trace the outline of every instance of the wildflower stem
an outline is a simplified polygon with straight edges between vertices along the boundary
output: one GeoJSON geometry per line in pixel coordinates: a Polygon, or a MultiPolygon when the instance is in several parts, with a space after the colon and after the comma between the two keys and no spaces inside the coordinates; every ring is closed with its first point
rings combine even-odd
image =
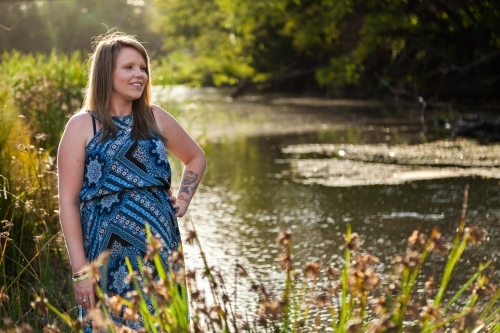
{"type": "Polygon", "coordinates": [[[410,269],[405,269],[404,276],[401,283],[403,292],[400,305],[399,312],[396,317],[396,321],[398,328],[398,332],[403,332],[403,322],[407,307],[412,295],[411,291],[412,291],[422,266],[426,259],[429,253],[429,250],[431,247],[432,242],[438,230],[434,228],[416,266],[411,271],[410,275],[410,269]]]}
{"type": "MultiPolygon", "coordinates": [[[[44,302],[44,303],[52,312],[56,314],[56,316],[63,320],[67,325],[73,328],[74,328],[74,326],[69,316],[66,314],[61,313],[61,312],[50,303],[48,302],[44,302]]],[[[82,333],[84,332],[80,329],[79,328],[78,333],[82,333]]]]}
{"type": "Polygon", "coordinates": [[[463,236],[462,240],[457,247],[454,246],[449,254],[444,273],[441,282],[439,289],[434,300],[434,306],[438,306],[440,304],[446,290],[448,284],[451,278],[451,275],[454,268],[466,247],[469,236],[466,232],[463,236]]]}
{"type": "MultiPolygon", "coordinates": [[[[497,288],[496,292],[490,300],[488,304],[483,311],[483,312],[481,315],[481,319],[485,319],[487,315],[491,310],[500,296],[500,288],[497,288]]],[[[500,307],[499,306],[496,310],[498,313],[498,311],[500,307]]]]}
{"type": "MultiPolygon", "coordinates": [[[[300,289],[300,292],[298,296],[293,298],[294,318],[293,332],[297,332],[298,328],[299,321],[299,316],[301,315],[300,310],[301,305],[305,296],[307,286],[307,282],[304,280],[300,289]]],[[[307,314],[303,314],[304,321],[307,316],[307,314]]]]}
{"type": "Polygon", "coordinates": [[[483,271],[485,269],[493,262],[489,261],[476,272],[454,295],[444,306],[445,310],[449,309],[451,305],[453,305],[456,300],[464,293],[481,274],[483,271]]]}
{"type": "MultiPolygon", "coordinates": [[[[342,289],[341,293],[340,316],[338,326],[336,329],[334,326],[334,331],[338,331],[338,333],[343,333],[345,330],[345,325],[347,321],[348,313],[348,297],[348,279],[350,259],[350,251],[347,246],[345,249],[345,261],[341,276],[342,289]]],[[[346,243],[349,243],[351,240],[351,227],[348,223],[346,234],[346,243]]],[[[335,323],[333,321],[333,326],[335,323]]]]}
{"type": "MultiPolygon", "coordinates": [[[[12,281],[6,289],[5,288],[6,291],[11,288],[13,284],[17,282],[17,281],[21,276],[24,271],[29,267],[31,267],[31,263],[40,255],[41,251],[51,243],[53,239],[57,237],[58,235],[59,234],[55,234],[42,246],[38,252],[36,252],[32,259],[28,261],[26,258],[24,259],[29,262],[20,270],[18,274],[12,281]]],[[[14,244],[13,243],[14,247],[18,250],[18,252],[22,254],[22,253],[21,249],[14,244]]]]}
{"type": "MultiPolygon", "coordinates": [[[[134,287],[139,297],[139,306],[140,312],[144,319],[145,328],[150,330],[149,332],[157,333],[158,332],[155,325],[153,324],[156,320],[150,313],[146,303],[143,296],[142,291],[137,281],[134,279],[133,281],[134,287]]],[[[134,270],[130,261],[130,259],[126,256],[126,264],[130,274],[134,274],[134,270]]],[[[137,258],[138,261],[142,259],[137,258]]]]}
{"type": "MultiPolygon", "coordinates": [[[[290,299],[291,277],[291,267],[287,267],[286,270],[286,279],[284,293],[283,297],[284,305],[284,316],[283,329],[284,331],[288,331],[289,327],[290,317],[289,311],[290,299]]],[[[292,241],[291,241],[287,244],[286,249],[287,254],[291,259],[292,257],[292,241]]]]}
{"type": "MultiPolygon", "coordinates": [[[[115,329],[113,325],[110,323],[109,322],[110,318],[110,314],[108,309],[104,303],[101,307],[101,310],[103,313],[108,322],[108,326],[109,330],[110,333],[115,333],[115,329]]],[[[104,299],[104,295],[100,287],[97,284],[96,289],[97,295],[99,299],[103,300],[104,299]]],[[[128,258],[125,259],[128,260],[128,258]]]]}

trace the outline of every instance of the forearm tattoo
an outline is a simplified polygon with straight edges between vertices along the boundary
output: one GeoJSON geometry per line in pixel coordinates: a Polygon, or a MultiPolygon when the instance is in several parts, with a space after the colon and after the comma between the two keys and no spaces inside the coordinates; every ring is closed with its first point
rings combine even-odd
{"type": "Polygon", "coordinates": [[[187,202],[185,203],[189,203],[189,200],[182,195],[180,195],[179,194],[178,199],[187,202]]]}
{"type": "Polygon", "coordinates": [[[181,192],[185,193],[189,195],[195,191],[198,185],[197,183],[198,179],[198,174],[188,170],[186,170],[183,176],[181,183],[179,192],[181,193],[181,192]]]}

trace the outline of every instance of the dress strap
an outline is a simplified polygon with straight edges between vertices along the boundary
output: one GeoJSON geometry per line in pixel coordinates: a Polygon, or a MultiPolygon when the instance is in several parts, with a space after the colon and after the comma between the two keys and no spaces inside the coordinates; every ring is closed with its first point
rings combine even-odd
{"type": "Polygon", "coordinates": [[[91,119],[92,117],[93,131],[95,137],[96,134],[96,126],[95,117],[92,116],[91,119]]]}

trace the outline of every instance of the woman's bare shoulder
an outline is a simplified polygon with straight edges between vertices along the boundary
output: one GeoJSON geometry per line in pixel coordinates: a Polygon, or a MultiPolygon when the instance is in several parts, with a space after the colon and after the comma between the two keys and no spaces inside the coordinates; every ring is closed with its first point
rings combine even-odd
{"type": "Polygon", "coordinates": [[[151,108],[155,117],[166,118],[172,117],[168,112],[159,106],[154,104],[150,106],[152,107],[151,108]]]}
{"type": "Polygon", "coordinates": [[[167,111],[160,107],[156,105],[152,105],[151,108],[156,121],[157,125],[161,128],[169,127],[176,124],[177,122],[173,116],[167,111]]]}
{"type": "Polygon", "coordinates": [[[92,138],[93,134],[92,117],[90,113],[83,111],[79,111],[71,116],[66,126],[63,136],[70,136],[74,138],[78,138],[85,141],[86,143],[92,138]]]}
{"type": "Polygon", "coordinates": [[[68,125],[72,124],[73,126],[77,124],[79,125],[92,124],[92,117],[90,113],[86,111],[79,111],[75,113],[69,118],[68,125]]]}

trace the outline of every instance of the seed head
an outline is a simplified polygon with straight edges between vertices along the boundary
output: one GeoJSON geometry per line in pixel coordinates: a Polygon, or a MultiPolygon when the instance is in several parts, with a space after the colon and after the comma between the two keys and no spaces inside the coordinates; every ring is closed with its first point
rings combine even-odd
{"type": "Polygon", "coordinates": [[[131,300],[133,304],[139,304],[141,299],[141,297],[136,290],[134,290],[127,292],[126,297],[126,298],[131,300]]]}
{"type": "Polygon", "coordinates": [[[193,245],[193,244],[198,238],[198,237],[195,230],[189,230],[188,237],[186,239],[186,243],[190,244],[188,245],[193,245]]]}
{"type": "Polygon", "coordinates": [[[199,300],[201,294],[199,290],[197,290],[192,292],[191,293],[191,299],[196,300],[194,301],[199,300]]]}
{"type": "Polygon", "coordinates": [[[279,257],[279,263],[281,268],[285,270],[290,271],[293,269],[293,263],[291,258],[289,254],[285,253],[281,253],[279,257]]]}
{"type": "Polygon", "coordinates": [[[34,331],[31,325],[27,324],[28,323],[23,323],[20,328],[20,330],[16,330],[16,333],[18,332],[21,333],[34,333],[34,331]]]}
{"type": "Polygon", "coordinates": [[[428,295],[430,295],[434,294],[435,290],[435,280],[433,276],[430,276],[428,280],[424,283],[424,289],[428,295]]]}
{"type": "Polygon", "coordinates": [[[371,302],[373,306],[373,310],[375,314],[380,315],[384,314],[386,311],[387,304],[386,299],[384,296],[380,296],[382,297],[372,299],[371,302]]]}
{"type": "Polygon", "coordinates": [[[407,268],[412,268],[416,266],[417,266],[421,256],[419,252],[415,251],[411,250],[413,251],[407,251],[407,252],[404,257],[400,255],[396,255],[396,256],[393,260],[393,264],[395,264],[396,273],[399,274],[405,270],[407,268]]]}
{"type": "Polygon", "coordinates": [[[126,307],[124,312],[124,316],[123,316],[125,320],[138,321],[139,319],[139,315],[135,309],[128,307],[126,307]]]}
{"type": "Polygon", "coordinates": [[[248,272],[247,271],[241,264],[237,263],[236,266],[237,271],[239,276],[242,277],[246,277],[248,276],[248,272]]]}
{"type": "Polygon", "coordinates": [[[43,328],[42,332],[45,333],[60,333],[61,331],[58,326],[56,322],[49,324],[44,327],[43,328]]]}
{"type": "Polygon", "coordinates": [[[16,145],[18,150],[22,152],[27,152],[27,149],[25,145],[23,144],[18,144],[16,145]]]}
{"type": "Polygon", "coordinates": [[[100,269],[107,261],[110,254],[110,250],[106,250],[100,254],[96,260],[92,262],[83,269],[86,269],[89,273],[90,277],[94,282],[98,282],[99,281],[101,277],[101,273],[100,269]]]}
{"type": "Polygon", "coordinates": [[[31,306],[36,310],[42,314],[46,316],[48,313],[48,308],[46,304],[49,301],[46,299],[42,291],[41,295],[37,295],[35,296],[35,300],[31,302],[31,306]]]}
{"type": "Polygon", "coordinates": [[[468,232],[469,234],[468,245],[479,245],[486,237],[487,233],[485,229],[475,226],[471,226],[470,228],[466,228],[465,230],[466,234],[468,232]]]}
{"type": "Polygon", "coordinates": [[[409,245],[413,248],[416,248],[423,249],[426,243],[426,240],[425,235],[417,230],[414,230],[412,234],[408,239],[408,241],[409,245]]]}
{"type": "Polygon", "coordinates": [[[322,307],[326,305],[331,303],[330,297],[327,293],[324,293],[317,295],[315,299],[316,303],[319,307],[322,307]]]}
{"type": "Polygon", "coordinates": [[[186,243],[190,244],[191,246],[197,239],[197,235],[195,230],[190,230],[186,239],[186,243]]]}
{"type": "Polygon", "coordinates": [[[9,297],[5,291],[6,286],[2,286],[0,290],[0,304],[3,303],[7,303],[9,301],[9,297]]]}
{"type": "Polygon", "coordinates": [[[430,319],[428,320],[433,321],[436,320],[441,314],[441,309],[438,307],[434,306],[433,301],[428,299],[427,301],[427,305],[422,308],[420,315],[421,318],[425,320],[426,319],[430,319]]]}
{"type": "Polygon", "coordinates": [[[195,281],[196,279],[196,271],[192,270],[188,270],[185,275],[186,279],[189,281],[195,281]]]}
{"type": "Polygon", "coordinates": [[[144,258],[147,261],[152,261],[159,252],[165,247],[159,236],[155,235],[147,242],[147,250],[146,254],[144,258]]]}
{"type": "Polygon", "coordinates": [[[182,266],[184,263],[184,257],[182,253],[178,251],[174,251],[171,255],[169,259],[169,263],[170,261],[173,265],[177,265],[182,266]]]}
{"type": "Polygon", "coordinates": [[[5,317],[1,320],[4,322],[5,326],[9,327],[8,328],[12,327],[14,322],[13,321],[10,317],[5,317]]]}
{"type": "Polygon", "coordinates": [[[157,299],[158,302],[160,306],[166,306],[170,304],[171,298],[171,296],[168,290],[166,281],[164,279],[160,279],[160,280],[154,282],[153,285],[157,299]]]}
{"type": "Polygon", "coordinates": [[[359,235],[360,234],[353,232],[350,236],[350,240],[348,240],[346,236],[344,236],[346,243],[339,248],[342,250],[344,250],[346,248],[351,251],[357,251],[359,248],[359,246],[361,239],[359,235]]]}
{"type": "Polygon", "coordinates": [[[497,289],[497,288],[494,284],[490,283],[481,283],[477,280],[469,289],[471,290],[472,294],[476,294],[480,297],[489,296],[495,293],[497,289]]]}
{"type": "Polygon", "coordinates": [[[338,270],[330,266],[329,266],[327,270],[327,274],[328,278],[330,281],[335,279],[338,274],[338,270]]]}
{"type": "Polygon", "coordinates": [[[448,252],[448,243],[442,236],[440,232],[436,229],[434,229],[431,236],[432,241],[430,245],[430,250],[434,252],[439,254],[444,255],[448,252]]]}
{"type": "Polygon", "coordinates": [[[319,276],[320,269],[320,265],[317,263],[307,263],[304,267],[303,272],[304,270],[304,275],[307,277],[312,277],[313,279],[317,279],[319,276]]]}
{"type": "Polygon", "coordinates": [[[264,318],[268,318],[274,320],[278,318],[283,314],[285,303],[284,301],[279,301],[276,300],[272,301],[267,301],[262,304],[261,305],[259,312],[260,316],[264,318]]]}
{"type": "Polygon", "coordinates": [[[110,297],[107,301],[108,308],[110,309],[112,313],[118,316],[122,314],[121,313],[123,309],[123,304],[121,298],[121,297],[115,295],[115,296],[110,297]]]}
{"type": "Polygon", "coordinates": [[[137,271],[133,271],[133,272],[128,274],[125,278],[124,281],[126,284],[130,284],[134,282],[135,281],[141,281],[142,279],[140,275],[139,275],[137,271]]]}
{"type": "Polygon", "coordinates": [[[3,227],[3,229],[6,229],[15,225],[10,221],[8,220],[2,220],[1,222],[0,220],[0,224],[1,224],[5,225],[3,227]]]}
{"type": "Polygon", "coordinates": [[[35,139],[38,141],[42,141],[46,140],[47,136],[47,134],[43,133],[39,133],[35,135],[35,139]]]}
{"type": "Polygon", "coordinates": [[[279,245],[284,247],[288,245],[291,241],[292,234],[290,229],[285,232],[282,232],[277,236],[276,241],[279,245]]]}

